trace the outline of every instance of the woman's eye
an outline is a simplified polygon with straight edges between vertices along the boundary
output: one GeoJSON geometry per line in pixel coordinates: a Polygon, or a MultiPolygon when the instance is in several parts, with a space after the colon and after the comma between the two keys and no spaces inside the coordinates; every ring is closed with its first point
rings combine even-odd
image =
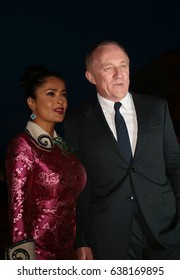
{"type": "Polygon", "coordinates": [[[47,95],[52,96],[54,96],[56,94],[52,91],[51,91],[47,93],[47,95]]]}
{"type": "Polygon", "coordinates": [[[62,93],[62,96],[65,98],[67,98],[67,93],[62,93]]]}

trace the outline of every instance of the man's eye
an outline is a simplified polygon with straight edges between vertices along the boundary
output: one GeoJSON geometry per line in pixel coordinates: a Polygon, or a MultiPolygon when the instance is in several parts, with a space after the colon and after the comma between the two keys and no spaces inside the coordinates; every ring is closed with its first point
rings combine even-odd
{"type": "Polygon", "coordinates": [[[111,66],[107,66],[109,67],[105,67],[104,70],[105,72],[109,72],[113,71],[113,67],[111,66]]]}

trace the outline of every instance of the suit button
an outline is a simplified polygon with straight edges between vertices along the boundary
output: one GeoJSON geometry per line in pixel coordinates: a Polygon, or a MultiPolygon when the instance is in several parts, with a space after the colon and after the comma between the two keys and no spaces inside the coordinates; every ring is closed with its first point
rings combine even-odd
{"type": "Polygon", "coordinates": [[[134,197],[132,196],[130,196],[126,199],[129,201],[133,201],[134,199],[134,197]]]}
{"type": "Polygon", "coordinates": [[[133,173],[137,172],[135,171],[137,170],[133,167],[129,170],[133,173]]]}

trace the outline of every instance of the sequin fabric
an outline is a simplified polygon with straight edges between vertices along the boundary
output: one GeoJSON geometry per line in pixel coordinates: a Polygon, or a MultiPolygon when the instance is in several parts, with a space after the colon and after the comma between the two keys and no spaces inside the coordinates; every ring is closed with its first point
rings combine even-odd
{"type": "Polygon", "coordinates": [[[76,255],[74,247],[75,233],[75,211],[78,196],[83,189],[86,183],[86,174],[82,165],[74,154],[68,154],[63,152],[58,145],[54,144],[51,149],[46,149],[41,146],[31,137],[26,132],[22,132],[11,141],[8,147],[6,159],[6,170],[9,193],[9,210],[11,234],[13,243],[32,237],[35,241],[37,259],[44,260],[58,259],[67,260],[75,259],[76,255]]]}

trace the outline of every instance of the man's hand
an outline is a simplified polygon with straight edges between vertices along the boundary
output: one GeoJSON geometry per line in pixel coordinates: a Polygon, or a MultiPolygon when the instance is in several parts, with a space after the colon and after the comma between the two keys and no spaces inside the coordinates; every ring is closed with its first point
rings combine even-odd
{"type": "Polygon", "coordinates": [[[81,247],[77,249],[77,259],[80,260],[93,260],[93,256],[92,251],[90,247],[81,247]]]}

